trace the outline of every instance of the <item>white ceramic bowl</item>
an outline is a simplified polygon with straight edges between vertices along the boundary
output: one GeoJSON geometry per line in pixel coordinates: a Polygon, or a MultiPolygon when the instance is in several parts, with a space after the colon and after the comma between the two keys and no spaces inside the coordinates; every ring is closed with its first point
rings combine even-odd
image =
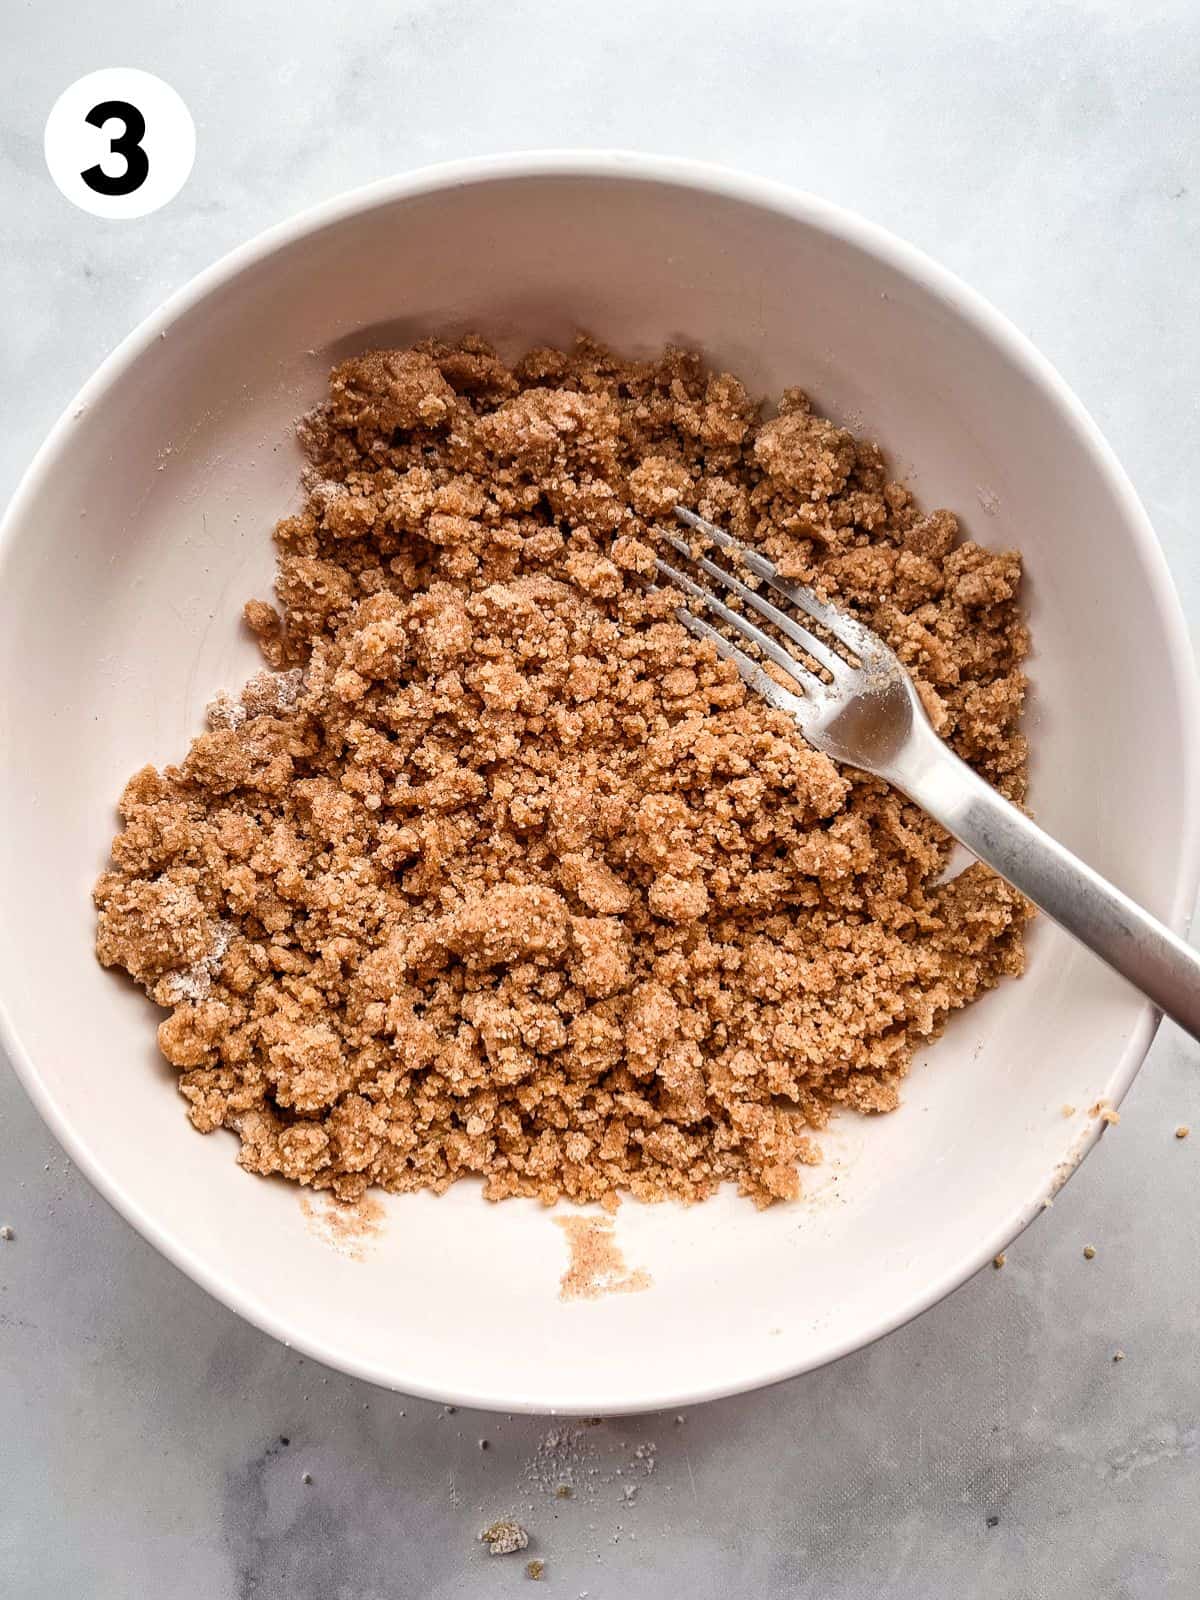
{"type": "Polygon", "coordinates": [[[17,491],[0,540],[1,968],[4,1043],[36,1104],[71,1156],[119,1211],[183,1270],[252,1322],[330,1365],[409,1392],[498,1408],[609,1413],[680,1404],[766,1383],[823,1363],[892,1329],[961,1283],[1027,1223],[1096,1137],[1095,1101],[1123,1096],[1154,1033],[1152,1009],[1049,924],[1032,933],[1028,974],[962,1014],[911,1075],[903,1109],[881,1120],[843,1119],[805,1200],[761,1214],[729,1194],[697,1208],[623,1206],[615,1226],[628,1262],[652,1275],[648,1292],[563,1304],[564,1235],[535,1203],[484,1204],[476,1187],[385,1200],[385,1224],[354,1260],[317,1237],[292,1188],[242,1173],[232,1136],[194,1134],[155,1046],[156,1013],[138,991],[95,964],[89,891],[114,829],[113,799],[136,766],[179,757],[216,688],[238,684],[257,664],[238,619],[241,602],[270,588],[272,523],[297,502],[294,418],[318,397],[330,363],[352,350],[435,331],[481,329],[509,349],[589,330],[634,354],[672,340],[700,346],[765,394],[799,382],[830,412],[882,441],[927,506],[952,506],[976,539],[1025,551],[1034,639],[1034,804],[1045,826],[1178,928],[1193,900],[1197,871],[1194,685],[1185,633],[1163,559],[1130,485],[1093,424],[1053,371],[993,309],[930,261],[877,228],[807,195],[711,168],[619,154],[563,154],[474,161],[385,182],[317,208],[236,251],[171,299],[114,353],[64,414],[17,491]]]}

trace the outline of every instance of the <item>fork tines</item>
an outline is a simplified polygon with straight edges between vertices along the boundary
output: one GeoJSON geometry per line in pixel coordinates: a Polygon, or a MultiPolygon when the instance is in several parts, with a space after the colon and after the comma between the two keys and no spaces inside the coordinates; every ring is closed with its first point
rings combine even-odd
{"type": "MultiPolygon", "coordinates": [[[[728,569],[694,551],[685,540],[664,532],[666,542],[713,584],[756,612],[774,629],[798,646],[808,660],[799,659],[741,612],[732,608],[703,584],[659,557],[655,559],[658,573],[783,670],[805,693],[819,692],[824,683],[813,664],[827,671],[835,687],[845,687],[853,665],[809,628],[805,628],[728,569]]],[[[742,568],[805,613],[865,666],[872,652],[873,636],[856,620],[826,604],[809,588],[783,579],[769,560],[739,543],[714,524],[683,507],[676,506],[675,517],[735,559],[742,568]]],[[[680,622],[698,637],[710,640],[721,654],[734,662],[742,677],[779,708],[794,710],[794,697],[718,629],[684,606],[677,612],[680,622]]]]}

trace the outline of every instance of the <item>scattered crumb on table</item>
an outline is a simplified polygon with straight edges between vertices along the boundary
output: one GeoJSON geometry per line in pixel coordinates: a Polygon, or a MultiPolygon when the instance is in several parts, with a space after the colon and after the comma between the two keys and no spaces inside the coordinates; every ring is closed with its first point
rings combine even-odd
{"type": "Polygon", "coordinates": [[[6,1224],[0,1227],[0,1238],[6,1242],[11,1242],[16,1238],[15,1231],[11,1225],[6,1224]]]}
{"type": "MultiPolygon", "coordinates": [[[[1178,1140],[1184,1140],[1189,1136],[1190,1128],[1187,1124],[1181,1124],[1175,1130],[1174,1136],[1178,1140]]],[[[11,1231],[6,1236],[11,1237],[11,1231]]]]}
{"type": "Polygon", "coordinates": [[[993,1258],[993,1265],[994,1269],[998,1270],[1004,1267],[1006,1263],[1006,1254],[1002,1251],[993,1258]]]}
{"type": "Polygon", "coordinates": [[[1090,1260],[1096,1256],[1096,1248],[1091,1244],[1086,1244],[1083,1249],[1083,1255],[1085,1259],[1090,1260]]]}
{"type": "Polygon", "coordinates": [[[501,1519],[492,1523],[479,1534],[480,1541],[486,1543],[492,1556],[506,1555],[525,1549],[528,1545],[529,1539],[526,1531],[517,1521],[510,1519],[501,1519]]]}
{"type": "Polygon", "coordinates": [[[532,1580],[537,1581],[542,1579],[545,1571],[545,1564],[543,1560],[535,1558],[528,1561],[526,1565],[525,1570],[527,1577],[532,1580]]]}

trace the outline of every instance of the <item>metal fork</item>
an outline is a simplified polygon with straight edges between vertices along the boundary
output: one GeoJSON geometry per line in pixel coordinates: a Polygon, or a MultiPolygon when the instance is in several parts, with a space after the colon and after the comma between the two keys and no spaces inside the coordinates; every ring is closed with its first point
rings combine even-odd
{"type": "Polygon", "coordinates": [[[897,656],[875,633],[804,586],[783,579],[771,562],[686,508],[675,507],[676,516],[821,629],[831,643],[768,600],[756,588],[670,533],[663,536],[697,573],[756,613],[803,652],[802,660],[694,577],[657,557],[657,572],[689,598],[676,615],[693,635],[712,644],[769,704],[792,717],[809,743],[836,760],[886,780],[921,807],[962,844],[1131,983],[1190,1034],[1200,1040],[1200,957],[1170,930],[1042,830],[973,771],[935,734],[912,680],[897,656]],[[692,608],[703,608],[783,671],[796,687],[783,687],[760,664],[692,608]]]}

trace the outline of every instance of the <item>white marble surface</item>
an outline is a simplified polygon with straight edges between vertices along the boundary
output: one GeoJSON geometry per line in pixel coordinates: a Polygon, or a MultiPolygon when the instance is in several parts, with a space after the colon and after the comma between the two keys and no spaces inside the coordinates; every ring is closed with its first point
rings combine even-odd
{"type": "MultiPolygon", "coordinates": [[[[564,1502],[529,1487],[527,1468],[547,1423],[445,1411],[326,1373],[242,1324],[156,1256],[72,1171],[6,1070],[0,1070],[0,1219],[16,1232],[0,1249],[0,1594],[18,1599],[378,1600],[504,1594],[525,1584],[521,1561],[489,1559],[474,1538],[483,1521],[515,1509],[531,1528],[550,1594],[626,1600],[752,1596],[1157,1600],[1200,1593],[1200,1365],[1200,1082],[1197,1047],[1165,1027],[1114,1131],[998,1272],[987,1271],[913,1325],[834,1368],[737,1401],[588,1430],[589,1486],[564,1502]],[[641,1442],[657,1444],[657,1466],[626,1505],[627,1459],[641,1442]]],[[[9,398],[0,439],[0,494],[6,495],[48,424],[109,347],[168,291],[261,226],[347,186],[430,160],[507,148],[600,143],[706,156],[780,177],[862,210],[925,247],[985,292],[1040,344],[1094,411],[1138,485],[1166,547],[1194,629],[1200,622],[1196,375],[1200,370],[1200,161],[1196,147],[1200,14],[1191,0],[798,2],[628,0],[586,5],[555,0],[366,0],[336,8],[308,0],[163,4],[125,0],[86,10],[64,0],[9,4],[3,16],[7,90],[0,108],[0,361],[9,398]],[[144,66],[174,83],[193,109],[200,143],[191,182],[167,209],[139,223],[105,224],[72,210],[51,186],[40,155],[43,118],[60,90],[86,70],[113,64],[144,66]]]]}

